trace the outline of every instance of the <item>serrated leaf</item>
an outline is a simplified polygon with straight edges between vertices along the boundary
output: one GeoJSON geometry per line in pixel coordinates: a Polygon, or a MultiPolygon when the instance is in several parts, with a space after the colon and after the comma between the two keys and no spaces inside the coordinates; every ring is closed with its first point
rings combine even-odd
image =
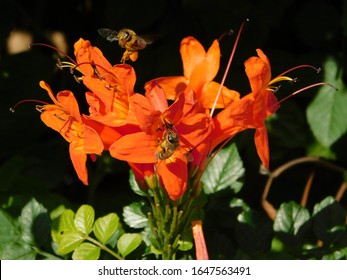
{"type": "Polygon", "coordinates": [[[77,211],[74,219],[74,223],[76,227],[77,230],[84,234],[89,235],[92,230],[94,221],[95,213],[93,208],[89,205],[82,205],[77,211]]]}
{"type": "MultiPolygon", "coordinates": [[[[123,208],[123,217],[126,224],[133,228],[141,228],[145,227],[148,223],[148,219],[146,215],[144,213],[146,207],[145,203],[141,201],[142,202],[135,202],[123,208]]],[[[147,213],[150,210],[148,209],[147,213]]]]}
{"type": "Polygon", "coordinates": [[[131,233],[124,233],[119,239],[117,243],[117,247],[119,251],[120,254],[124,257],[125,257],[133,251],[141,244],[142,240],[141,234],[131,233]]]}
{"type": "Polygon", "coordinates": [[[100,255],[100,247],[88,242],[83,242],[85,243],[80,244],[74,251],[72,255],[72,259],[75,260],[95,260],[99,259],[100,255]]]}
{"type": "Polygon", "coordinates": [[[326,60],[324,67],[324,82],[330,83],[337,87],[338,91],[335,90],[328,86],[321,87],[317,95],[308,107],[306,112],[309,125],[316,139],[325,147],[329,147],[339,139],[347,130],[347,121],[346,117],[347,113],[347,90],[340,74],[338,73],[339,69],[338,63],[334,59],[330,58],[326,60]]]}
{"type": "Polygon", "coordinates": [[[242,185],[237,181],[244,173],[243,163],[242,162],[239,155],[235,144],[229,145],[229,147],[218,152],[208,166],[202,177],[202,181],[204,182],[204,190],[206,194],[212,194],[225,189],[229,187],[236,193],[240,190],[242,185]]]}
{"type": "Polygon", "coordinates": [[[67,233],[62,235],[61,242],[60,240],[58,251],[59,253],[64,255],[69,253],[76,249],[84,240],[83,236],[79,233],[75,232],[70,232],[72,233],[67,233]]]}
{"type": "Polygon", "coordinates": [[[50,231],[50,219],[46,208],[42,204],[38,203],[35,199],[31,199],[23,208],[20,216],[18,219],[21,228],[22,234],[22,238],[26,243],[33,244],[39,246],[46,242],[48,240],[50,231]]]}
{"type": "Polygon", "coordinates": [[[275,218],[273,227],[276,232],[283,232],[292,235],[297,235],[301,229],[302,230],[304,225],[309,221],[310,217],[309,211],[293,201],[287,203],[283,203],[278,210],[275,218]]]}
{"type": "Polygon", "coordinates": [[[95,235],[99,241],[103,244],[107,244],[106,243],[116,231],[119,224],[119,219],[118,215],[114,213],[111,213],[103,217],[99,218],[98,218],[94,224],[93,230],[95,235]]]}

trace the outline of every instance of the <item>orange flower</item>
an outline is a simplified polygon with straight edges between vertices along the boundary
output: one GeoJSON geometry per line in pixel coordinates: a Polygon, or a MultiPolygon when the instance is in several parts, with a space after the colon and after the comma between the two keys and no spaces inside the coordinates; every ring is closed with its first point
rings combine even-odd
{"type": "Polygon", "coordinates": [[[134,121],[129,114],[129,98],[134,92],[134,87],[136,79],[135,71],[131,66],[124,64],[112,66],[97,47],[92,47],[89,41],[81,39],[74,44],[77,63],[76,68],[84,75],[80,78],[91,91],[86,93],[87,101],[90,107],[90,117],[93,119],[110,126],[117,126],[134,121]]]}
{"type": "Polygon", "coordinates": [[[175,102],[170,106],[168,106],[164,93],[160,87],[153,87],[155,94],[147,93],[146,97],[138,94],[131,96],[131,102],[141,130],[135,133],[130,133],[122,137],[113,144],[110,148],[110,152],[113,157],[132,163],[145,164],[151,163],[156,165],[158,175],[171,199],[175,200],[183,195],[187,188],[188,174],[188,166],[190,151],[205,139],[209,135],[211,128],[211,119],[207,114],[197,113],[196,102],[193,92],[179,94],[175,102]],[[177,139],[177,145],[173,145],[174,139],[177,139]]]}
{"type": "Polygon", "coordinates": [[[87,154],[95,154],[99,155],[102,153],[104,146],[97,132],[91,127],[85,124],[85,118],[80,114],[78,104],[72,92],[70,91],[62,91],[58,93],[56,98],[55,98],[51,89],[45,82],[41,81],[40,86],[47,91],[54,104],[50,104],[37,106],[37,108],[41,113],[41,120],[49,127],[60,133],[70,144],[69,151],[71,160],[79,178],[84,184],[88,185],[88,175],[86,166],[87,154]]]}
{"type": "MultiPolygon", "coordinates": [[[[158,78],[148,82],[145,86],[147,92],[151,92],[153,85],[157,84],[164,90],[166,97],[170,100],[175,100],[180,92],[191,88],[196,94],[200,107],[208,109],[212,107],[220,87],[219,83],[213,81],[219,69],[220,61],[220,52],[218,40],[215,39],[208,51],[206,52],[201,44],[193,37],[187,37],[182,40],[180,50],[183,63],[183,68],[184,76],[178,76],[158,78]]],[[[220,97],[216,105],[216,108],[223,108],[230,103],[239,99],[239,93],[223,86],[220,97]]]]}
{"type": "Polygon", "coordinates": [[[279,107],[279,103],[274,94],[274,90],[272,86],[276,82],[284,80],[291,81],[291,78],[284,76],[279,76],[271,81],[271,69],[269,60],[261,50],[257,49],[258,57],[250,57],[245,63],[245,70],[250,82],[252,92],[242,98],[237,102],[231,104],[217,115],[214,119],[215,129],[212,133],[212,149],[225,140],[232,137],[241,131],[250,128],[255,128],[256,130],[254,138],[257,151],[263,165],[268,169],[269,165],[269,156],[268,137],[265,124],[265,119],[274,113],[279,107]]]}

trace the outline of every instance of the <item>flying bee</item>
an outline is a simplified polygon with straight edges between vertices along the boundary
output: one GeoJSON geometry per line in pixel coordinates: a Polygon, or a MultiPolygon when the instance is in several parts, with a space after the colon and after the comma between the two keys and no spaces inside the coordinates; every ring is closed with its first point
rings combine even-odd
{"type": "MultiPolygon", "coordinates": [[[[164,160],[170,158],[179,147],[180,149],[180,140],[179,135],[175,128],[174,129],[174,125],[164,120],[164,124],[165,130],[163,133],[163,140],[158,139],[159,146],[157,148],[155,155],[159,160],[164,160]]],[[[193,160],[192,155],[188,152],[184,154],[188,161],[192,161],[193,160]]]]}
{"type": "Polygon", "coordinates": [[[154,39],[152,39],[148,36],[141,36],[137,35],[134,31],[130,29],[124,28],[118,31],[113,30],[105,28],[98,29],[99,34],[110,42],[117,41],[120,47],[125,48],[125,51],[120,62],[123,63],[127,60],[136,61],[138,57],[138,51],[144,49],[147,45],[152,44],[154,39]]]}

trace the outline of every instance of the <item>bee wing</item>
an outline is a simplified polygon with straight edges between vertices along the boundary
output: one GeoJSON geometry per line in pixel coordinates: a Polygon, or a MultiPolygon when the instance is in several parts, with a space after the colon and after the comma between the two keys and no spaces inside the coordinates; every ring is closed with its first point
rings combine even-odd
{"type": "Polygon", "coordinates": [[[146,45],[148,45],[152,44],[157,41],[160,37],[159,35],[151,34],[145,34],[143,35],[137,36],[144,40],[146,45]]]}
{"type": "Polygon", "coordinates": [[[117,38],[118,33],[117,31],[106,28],[102,28],[98,29],[99,36],[100,35],[104,38],[111,42],[116,41],[118,41],[118,36],[117,38]]]}

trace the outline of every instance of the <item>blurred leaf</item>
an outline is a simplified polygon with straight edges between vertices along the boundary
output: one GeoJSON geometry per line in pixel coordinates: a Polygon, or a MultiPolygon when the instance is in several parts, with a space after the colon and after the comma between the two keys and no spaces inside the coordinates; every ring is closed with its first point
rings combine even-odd
{"type": "Polygon", "coordinates": [[[309,232],[310,226],[310,215],[308,210],[299,205],[296,202],[292,201],[290,202],[281,204],[277,212],[274,222],[273,227],[279,238],[287,244],[285,245],[293,245],[302,244],[304,241],[303,237],[309,232]]]}
{"type": "Polygon", "coordinates": [[[83,236],[79,233],[75,232],[71,232],[69,233],[64,233],[59,244],[58,252],[63,255],[71,252],[77,248],[84,240],[83,236]]]}
{"type": "Polygon", "coordinates": [[[142,240],[141,234],[131,233],[124,233],[119,239],[117,243],[117,247],[119,251],[120,254],[124,257],[125,257],[133,251],[141,244],[142,240]]]}
{"type": "Polygon", "coordinates": [[[77,211],[74,220],[75,225],[78,230],[83,233],[87,235],[92,231],[94,220],[94,215],[95,215],[93,207],[92,207],[88,205],[82,205],[77,211]]]}
{"type": "Polygon", "coordinates": [[[204,190],[206,194],[212,194],[227,188],[229,187],[236,193],[240,191],[242,184],[237,181],[244,174],[244,170],[242,161],[238,153],[236,145],[233,144],[228,147],[219,151],[214,157],[203,174],[202,179],[204,183],[204,190]]]}
{"type": "Polygon", "coordinates": [[[339,72],[339,65],[334,59],[330,58],[325,61],[324,68],[324,82],[330,83],[338,88],[338,92],[328,86],[322,86],[317,95],[307,108],[307,116],[308,122],[313,133],[317,140],[325,147],[329,147],[341,137],[347,130],[347,121],[346,117],[347,113],[347,92],[346,87],[339,72]]]}
{"type": "Polygon", "coordinates": [[[30,244],[40,246],[44,244],[48,239],[50,235],[50,219],[47,211],[45,207],[34,199],[30,200],[22,210],[22,213],[18,219],[21,229],[22,233],[22,237],[24,241],[30,244]]]}
{"type": "Polygon", "coordinates": [[[103,244],[107,244],[106,243],[116,231],[119,224],[119,219],[118,215],[114,213],[111,213],[103,217],[97,219],[94,225],[93,231],[98,240],[103,244]]]}
{"type": "Polygon", "coordinates": [[[314,143],[310,144],[307,149],[307,155],[310,156],[318,157],[323,158],[330,160],[335,160],[336,158],[336,154],[332,151],[330,147],[326,147],[321,144],[317,141],[314,141],[314,143]]]}
{"type": "Polygon", "coordinates": [[[325,260],[347,260],[347,246],[346,248],[339,250],[333,252],[328,254],[324,255],[322,259],[325,260]]]}
{"type": "Polygon", "coordinates": [[[99,259],[100,253],[100,248],[93,244],[88,242],[83,242],[85,243],[80,244],[74,251],[72,255],[72,259],[75,260],[95,260],[99,259]]]}
{"type": "Polygon", "coordinates": [[[318,239],[322,241],[327,244],[331,244],[346,236],[347,232],[345,225],[345,220],[346,214],[344,208],[331,196],[327,197],[321,202],[315,205],[313,211],[313,229],[318,239]]]}
{"type": "Polygon", "coordinates": [[[146,206],[145,202],[141,201],[142,202],[135,202],[129,205],[124,207],[123,212],[123,214],[124,222],[128,224],[130,227],[135,228],[144,228],[148,223],[148,219],[146,215],[145,216],[144,211],[149,212],[149,209],[146,210],[146,206]]]}

